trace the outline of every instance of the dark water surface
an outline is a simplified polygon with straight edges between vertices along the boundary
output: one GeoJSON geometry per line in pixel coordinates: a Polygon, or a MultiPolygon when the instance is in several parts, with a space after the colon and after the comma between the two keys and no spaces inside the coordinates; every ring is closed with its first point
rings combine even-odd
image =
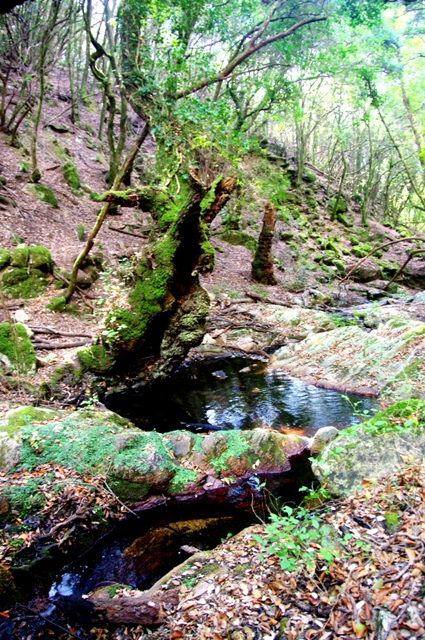
{"type": "Polygon", "coordinates": [[[118,393],[109,395],[105,402],[108,408],[128,418],[142,428],[154,428],[162,432],[186,427],[183,423],[199,423],[231,429],[247,429],[269,426],[281,431],[292,430],[311,436],[321,427],[331,425],[344,429],[360,419],[356,415],[379,408],[377,400],[315,387],[280,372],[266,372],[266,362],[239,357],[229,357],[194,363],[177,371],[169,380],[148,391],[118,393]]]}

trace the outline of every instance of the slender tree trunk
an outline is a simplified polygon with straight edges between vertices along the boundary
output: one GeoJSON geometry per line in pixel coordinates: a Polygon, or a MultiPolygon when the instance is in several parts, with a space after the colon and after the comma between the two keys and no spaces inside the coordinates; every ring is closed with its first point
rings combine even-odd
{"type": "Polygon", "coordinates": [[[263,222],[263,226],[259,237],[257,249],[252,265],[252,276],[254,280],[263,284],[273,285],[277,284],[273,269],[272,245],[273,241],[275,224],[275,207],[271,202],[267,202],[265,206],[263,222]]]}
{"type": "MultiPolygon", "coordinates": [[[[88,76],[90,64],[90,35],[86,29],[85,36],[85,59],[81,82],[80,90],[80,94],[82,102],[86,107],[90,101],[87,93],[87,88],[88,76]]],[[[92,18],[92,0],[87,0],[86,8],[86,12],[88,24],[91,24],[92,18]]]]}
{"type": "Polygon", "coordinates": [[[62,0],[52,0],[52,3],[49,17],[41,39],[39,64],[38,67],[39,89],[39,96],[34,121],[33,130],[30,147],[30,151],[32,170],[31,178],[33,182],[39,182],[41,175],[38,165],[37,158],[37,138],[45,91],[45,68],[46,56],[52,32],[56,25],[60,6],[62,0]]]}
{"type": "MultiPolygon", "coordinates": [[[[76,288],[78,271],[80,267],[92,248],[96,237],[109,211],[114,204],[106,201],[103,205],[85,246],[75,261],[71,275],[69,285],[65,295],[67,302],[71,298],[76,288]]],[[[111,190],[118,190],[125,175],[129,168],[132,164],[136,155],[147,136],[149,131],[149,126],[147,122],[139,137],[136,141],[116,176],[111,190]]]]}
{"type": "Polygon", "coordinates": [[[339,204],[341,200],[343,185],[346,177],[348,166],[344,150],[341,146],[341,151],[343,163],[343,169],[340,180],[338,192],[333,210],[331,214],[331,221],[334,221],[337,217],[339,204]]]}

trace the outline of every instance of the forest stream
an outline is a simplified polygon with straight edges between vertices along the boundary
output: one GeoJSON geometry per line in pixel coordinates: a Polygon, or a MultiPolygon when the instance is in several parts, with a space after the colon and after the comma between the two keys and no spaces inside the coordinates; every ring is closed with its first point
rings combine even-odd
{"type": "MultiPolygon", "coordinates": [[[[321,427],[331,424],[343,429],[358,421],[361,414],[372,413],[378,401],[318,388],[286,375],[266,372],[264,358],[227,357],[196,362],[180,368],[172,377],[147,396],[140,392],[110,394],[107,399],[108,407],[142,427],[167,431],[184,428],[205,431],[209,429],[249,429],[257,427],[271,427],[283,432],[311,437],[321,427]]],[[[173,507],[164,506],[142,515],[131,514],[81,556],[71,561],[51,578],[40,581],[37,576],[37,602],[44,603],[42,614],[53,620],[66,620],[71,624],[92,624],[91,613],[84,604],[83,595],[97,588],[120,583],[142,590],[148,589],[165,574],[197,551],[211,549],[248,526],[267,519],[267,499],[260,508],[249,511],[235,510],[234,506],[212,503],[173,507]]],[[[285,490],[285,500],[296,501],[299,487],[305,483],[306,469],[296,463],[293,468],[291,482],[285,490]]],[[[34,621],[36,626],[43,623],[41,618],[34,621]]]]}

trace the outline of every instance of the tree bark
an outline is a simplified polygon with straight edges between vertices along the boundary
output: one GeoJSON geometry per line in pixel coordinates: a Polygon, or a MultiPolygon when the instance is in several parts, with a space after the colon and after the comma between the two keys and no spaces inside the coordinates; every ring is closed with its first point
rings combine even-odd
{"type": "Polygon", "coordinates": [[[144,625],[161,624],[165,619],[167,610],[177,605],[179,601],[179,589],[177,588],[151,595],[146,591],[146,595],[134,596],[125,595],[125,591],[113,597],[109,594],[107,586],[88,596],[87,600],[94,608],[95,613],[104,618],[108,621],[117,624],[140,624],[144,625]]]}
{"type": "Polygon", "coordinates": [[[252,265],[252,276],[254,280],[263,284],[273,285],[277,284],[273,269],[272,242],[273,242],[275,223],[275,207],[271,202],[267,202],[265,206],[263,225],[259,238],[256,253],[252,265]]]}

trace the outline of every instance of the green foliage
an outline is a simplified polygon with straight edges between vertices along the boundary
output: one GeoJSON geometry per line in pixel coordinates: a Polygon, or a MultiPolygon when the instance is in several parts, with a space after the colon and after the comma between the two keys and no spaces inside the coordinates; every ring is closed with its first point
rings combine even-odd
{"type": "Polygon", "coordinates": [[[24,326],[20,324],[12,325],[8,322],[0,324],[0,352],[7,360],[7,369],[22,374],[27,374],[35,371],[36,363],[34,348],[24,326]]]}
{"type": "MultiPolygon", "coordinates": [[[[283,570],[291,572],[302,572],[305,568],[312,573],[318,565],[327,568],[339,554],[334,542],[332,530],[326,525],[322,524],[320,514],[301,506],[294,508],[287,505],[282,507],[281,514],[270,514],[270,524],[265,526],[265,536],[253,535],[254,539],[259,543],[265,553],[277,556],[280,560],[280,565],[283,570]]],[[[318,495],[315,491],[311,498],[316,499],[318,495]]]]}

